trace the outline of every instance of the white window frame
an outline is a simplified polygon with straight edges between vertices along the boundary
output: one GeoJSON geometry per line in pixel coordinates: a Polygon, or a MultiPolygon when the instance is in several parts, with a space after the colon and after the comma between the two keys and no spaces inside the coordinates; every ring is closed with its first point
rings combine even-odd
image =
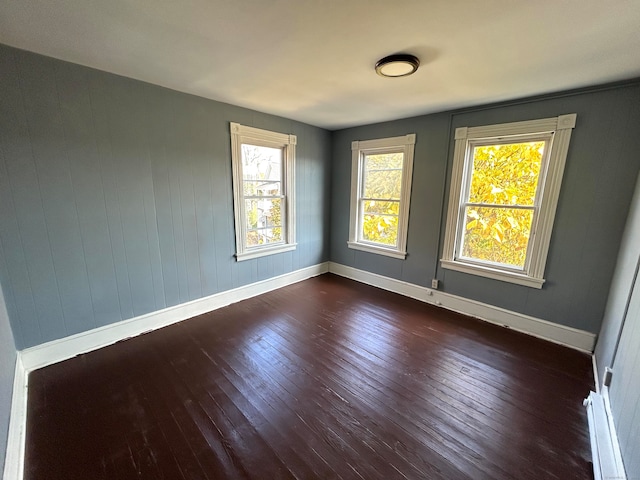
{"type": "Polygon", "coordinates": [[[233,174],[234,209],[236,245],[236,260],[241,261],[294,250],[296,249],[295,200],[295,153],[297,141],[297,136],[290,134],[284,134],[246,126],[230,121],[231,139],[231,150],[233,174]],[[256,246],[247,246],[245,242],[247,229],[245,205],[245,198],[243,193],[242,144],[261,146],[282,149],[283,153],[282,178],[283,213],[283,241],[278,243],[256,246]]]}
{"type": "Polygon", "coordinates": [[[395,258],[405,259],[407,254],[406,249],[409,211],[410,203],[414,149],[416,138],[416,134],[408,134],[403,136],[352,142],[352,171],[350,217],[350,227],[348,247],[354,249],[389,256],[395,258]],[[399,153],[403,152],[403,167],[398,222],[397,246],[385,246],[379,243],[369,242],[362,239],[362,223],[361,198],[364,161],[365,155],[370,154],[399,153]]]}
{"type": "Polygon", "coordinates": [[[463,127],[455,129],[455,148],[445,235],[441,264],[443,268],[541,289],[545,281],[544,273],[557,205],[572,131],[576,123],[577,114],[568,114],[556,117],[527,121],[476,127],[463,127]],[[473,158],[473,146],[487,142],[506,143],[516,143],[520,141],[531,141],[543,139],[548,142],[539,177],[529,243],[525,265],[522,269],[516,267],[512,268],[480,261],[475,261],[460,257],[461,230],[464,226],[464,204],[467,186],[470,180],[473,158]]]}

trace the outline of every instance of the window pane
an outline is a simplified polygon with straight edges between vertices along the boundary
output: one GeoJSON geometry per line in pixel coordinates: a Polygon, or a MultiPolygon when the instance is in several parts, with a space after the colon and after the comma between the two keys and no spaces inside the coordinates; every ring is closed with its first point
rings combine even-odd
{"type": "Polygon", "coordinates": [[[394,153],[390,154],[384,154],[366,155],[364,159],[364,172],[362,196],[367,198],[396,199],[400,198],[401,189],[403,158],[403,153],[394,153]]]}
{"type": "Polygon", "coordinates": [[[546,141],[480,146],[473,147],[473,169],[469,197],[469,203],[484,203],[504,205],[533,205],[546,141]]]}
{"type": "Polygon", "coordinates": [[[279,198],[260,198],[256,199],[245,200],[245,209],[247,229],[256,229],[270,227],[282,227],[282,200],[279,198]]]}
{"type": "Polygon", "coordinates": [[[398,153],[376,154],[367,154],[365,157],[365,169],[402,169],[403,165],[403,152],[396,152],[398,153]]]}
{"type": "Polygon", "coordinates": [[[363,211],[367,214],[378,214],[399,215],[399,201],[377,201],[367,200],[363,202],[363,211]]]}
{"type": "Polygon", "coordinates": [[[248,144],[242,144],[242,166],[243,180],[270,180],[281,181],[281,170],[283,155],[283,149],[252,145],[248,144]]]}
{"type": "Polygon", "coordinates": [[[248,231],[246,237],[246,243],[247,247],[257,246],[282,242],[282,227],[274,227],[272,228],[266,228],[248,231]]]}
{"type": "Polygon", "coordinates": [[[248,181],[244,180],[243,183],[243,196],[277,196],[281,195],[281,182],[277,181],[248,181]]]}
{"type": "Polygon", "coordinates": [[[473,207],[465,207],[465,222],[463,229],[462,257],[524,268],[533,215],[533,210],[529,209],[509,208],[473,207]]]}
{"type": "MultiPolygon", "coordinates": [[[[365,204],[362,220],[362,240],[369,242],[380,243],[384,245],[396,245],[398,242],[398,211],[399,203],[394,202],[395,206],[389,205],[388,210],[396,213],[384,214],[377,213],[378,205],[370,206],[368,204],[373,202],[364,202],[365,204]]],[[[391,202],[378,202],[387,204],[391,202]]]]}

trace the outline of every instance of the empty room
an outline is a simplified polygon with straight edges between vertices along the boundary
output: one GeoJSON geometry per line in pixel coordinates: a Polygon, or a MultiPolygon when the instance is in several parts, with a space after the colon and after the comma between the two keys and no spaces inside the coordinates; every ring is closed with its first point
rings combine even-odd
{"type": "Polygon", "coordinates": [[[4,480],[229,479],[640,480],[640,3],[634,0],[507,1],[236,0],[151,1],[9,0],[0,3],[0,469],[4,480]]]}

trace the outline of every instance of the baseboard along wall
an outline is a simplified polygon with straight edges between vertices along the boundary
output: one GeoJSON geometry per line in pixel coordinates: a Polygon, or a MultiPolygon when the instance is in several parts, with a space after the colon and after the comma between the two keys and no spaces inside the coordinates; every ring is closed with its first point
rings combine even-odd
{"type": "Polygon", "coordinates": [[[596,335],[592,333],[540,319],[436,290],[354,268],[333,262],[329,262],[329,272],[412,298],[499,325],[588,353],[592,353],[595,342],[596,335]]]}
{"type": "Polygon", "coordinates": [[[233,303],[259,295],[328,272],[328,261],[289,273],[222,292],[140,316],[25,349],[20,352],[25,369],[29,371],[59,362],[112,344],[125,339],[134,337],[223,307],[233,303]]]}
{"type": "Polygon", "coordinates": [[[604,385],[599,393],[591,391],[589,395],[584,401],[584,405],[587,411],[592,455],[594,480],[626,480],[626,476],[617,435],[609,401],[608,388],[604,385]]]}
{"type": "Polygon", "coordinates": [[[230,304],[262,294],[328,272],[328,261],[289,273],[247,285],[182,304],[46,343],[19,351],[17,355],[7,449],[3,480],[23,480],[28,386],[28,375],[32,371],[115,343],[130,338],[221,308],[230,304]]]}
{"type": "Polygon", "coordinates": [[[21,358],[19,351],[16,360],[9,427],[6,449],[3,480],[22,480],[23,476],[26,431],[28,372],[24,368],[21,358]]]}
{"type": "Polygon", "coordinates": [[[40,368],[149,332],[288,285],[329,272],[431,304],[480,319],[586,352],[592,352],[595,341],[595,334],[564,326],[472,300],[332,262],[325,262],[313,266],[168,308],[19,351],[16,366],[9,435],[3,480],[23,480],[28,377],[30,371],[40,368]]]}

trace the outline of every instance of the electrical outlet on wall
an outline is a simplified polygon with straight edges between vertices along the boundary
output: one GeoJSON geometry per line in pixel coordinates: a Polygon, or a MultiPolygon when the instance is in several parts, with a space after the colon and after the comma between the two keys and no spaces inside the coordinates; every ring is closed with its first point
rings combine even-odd
{"type": "Polygon", "coordinates": [[[434,289],[438,289],[439,285],[439,280],[435,279],[432,279],[431,283],[431,287],[434,289]]]}

